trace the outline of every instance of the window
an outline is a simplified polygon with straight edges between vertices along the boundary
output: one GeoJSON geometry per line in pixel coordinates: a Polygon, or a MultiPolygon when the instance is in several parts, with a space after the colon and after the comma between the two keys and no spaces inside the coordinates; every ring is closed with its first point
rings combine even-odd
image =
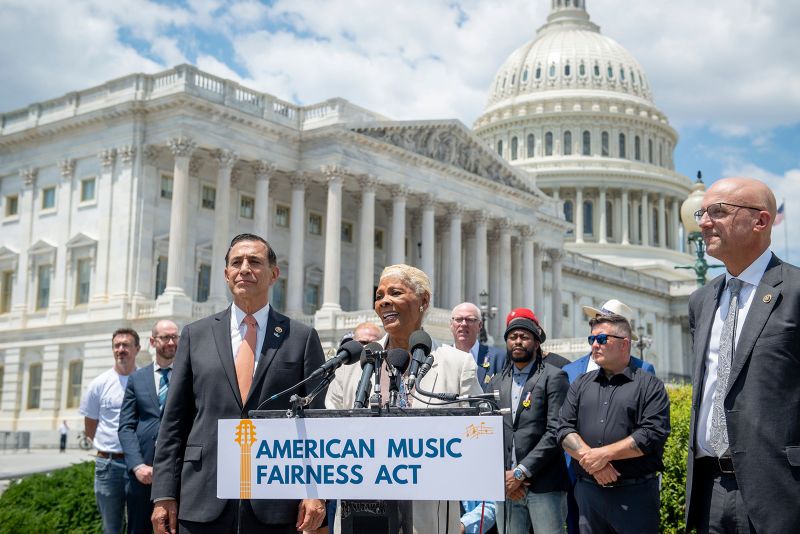
{"type": "Polygon", "coordinates": [[[527,82],[529,74],[529,71],[527,67],[526,66],[523,72],[522,79],[523,82],[527,82]]]}
{"type": "Polygon", "coordinates": [[[614,77],[613,69],[612,66],[609,65],[607,68],[607,75],[609,80],[612,80],[614,77]]]}
{"type": "Polygon", "coordinates": [[[206,209],[213,210],[215,209],[215,202],[216,190],[214,187],[203,185],[201,192],[201,206],[206,209]]]}
{"type": "Polygon", "coordinates": [[[572,138],[571,131],[565,131],[563,135],[563,155],[572,155],[572,138]]]}
{"type": "Polygon", "coordinates": [[[37,270],[37,282],[36,305],[37,310],[45,309],[49,306],[50,288],[52,269],[52,265],[40,265],[37,270]]]}
{"type": "Polygon", "coordinates": [[[580,77],[584,77],[586,74],[586,68],[584,63],[582,62],[579,66],[579,75],[580,77]]]}
{"type": "Polygon", "coordinates": [[[556,72],[556,68],[555,64],[551,64],[549,68],[548,73],[549,77],[555,77],[556,72]]]}
{"type": "Polygon", "coordinates": [[[635,136],[634,148],[635,152],[634,156],[635,160],[640,161],[641,161],[641,141],[639,136],[635,136]]]}
{"type": "Polygon", "coordinates": [[[172,199],[173,187],[173,177],[168,175],[162,175],[161,178],[160,197],[164,199],[172,199]]]}
{"type": "Polygon", "coordinates": [[[42,364],[38,363],[29,365],[29,379],[28,388],[27,409],[36,409],[40,408],[41,394],[42,364]]]}
{"type": "Polygon", "coordinates": [[[566,63],[564,67],[564,76],[566,77],[570,77],[571,75],[571,67],[569,63],[566,63]]]}
{"type": "Polygon", "coordinates": [[[69,362],[68,373],[66,408],[75,408],[79,406],[81,398],[82,373],[83,369],[82,361],[77,360],[69,362]]]}
{"type": "Polygon", "coordinates": [[[309,213],[308,220],[308,234],[314,235],[321,236],[323,223],[322,222],[322,215],[313,212],[309,213]]]}
{"type": "Polygon", "coordinates": [[[349,222],[343,221],[341,225],[341,241],[345,243],[353,243],[353,224],[349,222]]]}
{"type": "Polygon", "coordinates": [[[309,284],[306,288],[304,298],[304,313],[308,315],[313,314],[319,307],[320,286],[317,284],[309,284]]]}
{"type": "Polygon", "coordinates": [[[609,133],[605,131],[601,133],[601,155],[605,157],[609,156],[609,133]]]}
{"type": "Polygon", "coordinates": [[[569,304],[565,303],[562,303],[562,315],[564,318],[568,318],[569,316],[569,304]]]}
{"type": "Polygon", "coordinates": [[[514,72],[512,75],[511,81],[511,85],[513,86],[515,82],[516,78],[516,74],[514,72]]]}
{"type": "Polygon", "coordinates": [[[55,209],[56,191],[55,187],[47,187],[42,190],[41,205],[41,209],[44,210],[55,209]]]}
{"type": "Polygon", "coordinates": [[[155,298],[158,298],[164,291],[166,287],[168,262],[167,257],[161,256],[157,260],[156,270],[155,293],[155,298]]]}
{"type": "Polygon", "coordinates": [[[587,130],[582,133],[582,153],[585,157],[591,155],[591,133],[587,130]]]}
{"type": "Polygon", "coordinates": [[[0,287],[0,313],[6,313],[10,312],[11,308],[13,289],[14,271],[3,271],[0,280],[2,287],[0,287]]]}
{"type": "Polygon", "coordinates": [[[598,64],[596,62],[593,67],[593,73],[595,77],[599,78],[600,76],[600,69],[598,64]]]}
{"type": "Polygon", "coordinates": [[[76,261],[76,281],[75,304],[78,305],[89,303],[91,276],[91,258],[83,258],[76,261]]]}
{"type": "Polygon", "coordinates": [[[19,199],[18,195],[10,195],[5,197],[5,217],[13,217],[18,215],[19,211],[19,199]]]}
{"type": "Polygon", "coordinates": [[[210,289],[211,266],[207,264],[200,264],[198,271],[196,302],[205,302],[209,299],[210,289]]]}
{"type": "Polygon", "coordinates": [[[535,145],[535,138],[534,134],[529,134],[527,137],[527,148],[526,146],[527,157],[530,158],[534,157],[535,145]]]}
{"type": "Polygon", "coordinates": [[[516,136],[511,138],[511,160],[516,160],[518,156],[518,140],[516,136]]]}
{"type": "Polygon", "coordinates": [[[240,207],[239,214],[241,218],[248,219],[254,219],[255,198],[244,195],[243,194],[240,198],[240,207]]]}
{"type": "Polygon", "coordinates": [[[379,250],[383,250],[384,246],[384,232],[380,228],[375,230],[374,244],[374,248],[379,250]]]}
{"type": "Polygon", "coordinates": [[[649,139],[648,142],[648,163],[653,164],[653,141],[649,139]]]}
{"type": "Polygon", "coordinates": [[[503,156],[503,141],[501,140],[500,139],[497,143],[497,151],[498,155],[503,156]]]}
{"type": "Polygon", "coordinates": [[[621,67],[620,66],[619,74],[621,81],[625,82],[625,72],[623,68],[621,67]]]}
{"type": "Polygon", "coordinates": [[[663,166],[663,148],[661,143],[659,143],[658,148],[658,164],[659,166],[663,166]]]}
{"type": "Polygon", "coordinates": [[[95,200],[96,183],[96,179],[93,177],[81,180],[80,193],[80,202],[87,202],[95,200]]]}
{"type": "Polygon", "coordinates": [[[613,204],[611,201],[606,201],[606,236],[611,239],[614,234],[613,229],[614,225],[613,220],[614,213],[613,204]]]}
{"type": "Polygon", "coordinates": [[[584,213],[584,226],[583,230],[584,234],[593,235],[593,205],[591,201],[584,201],[584,207],[583,205],[584,213]]]}
{"type": "Polygon", "coordinates": [[[274,307],[277,311],[285,311],[286,301],[286,279],[280,279],[272,286],[272,293],[270,299],[270,305],[274,307]]]}
{"type": "Polygon", "coordinates": [[[553,136],[552,132],[547,132],[545,135],[545,156],[553,156],[553,136]]]}
{"type": "Polygon", "coordinates": [[[618,150],[619,158],[625,158],[626,156],[626,137],[624,133],[620,133],[619,136],[618,146],[618,150]]]}
{"type": "Polygon", "coordinates": [[[285,205],[278,204],[276,207],[275,222],[276,226],[289,228],[290,223],[290,207],[285,205]]]}
{"type": "Polygon", "coordinates": [[[535,77],[538,81],[541,77],[541,66],[537,66],[536,70],[535,71],[535,77]]]}
{"type": "Polygon", "coordinates": [[[573,202],[569,200],[564,202],[563,209],[565,219],[569,222],[574,222],[573,217],[574,219],[573,212],[573,202]]]}

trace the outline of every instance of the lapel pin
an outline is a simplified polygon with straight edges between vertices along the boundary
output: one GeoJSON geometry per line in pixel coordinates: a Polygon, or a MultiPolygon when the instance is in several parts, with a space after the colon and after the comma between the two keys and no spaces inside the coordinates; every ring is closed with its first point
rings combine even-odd
{"type": "Polygon", "coordinates": [[[531,396],[531,392],[529,391],[527,394],[526,398],[524,399],[522,404],[524,408],[528,409],[531,405],[531,399],[530,401],[531,396]]]}
{"type": "Polygon", "coordinates": [[[490,357],[486,356],[482,364],[482,367],[487,369],[490,367],[490,363],[489,358],[490,357]]]}
{"type": "Polygon", "coordinates": [[[484,378],[484,383],[489,384],[491,380],[493,377],[493,375],[486,374],[484,378]]]}
{"type": "Polygon", "coordinates": [[[274,336],[279,338],[283,331],[282,327],[278,326],[276,326],[274,330],[274,336]]]}
{"type": "Polygon", "coordinates": [[[768,294],[764,296],[762,300],[764,303],[768,303],[771,301],[772,297],[772,295],[770,294],[768,294]]]}

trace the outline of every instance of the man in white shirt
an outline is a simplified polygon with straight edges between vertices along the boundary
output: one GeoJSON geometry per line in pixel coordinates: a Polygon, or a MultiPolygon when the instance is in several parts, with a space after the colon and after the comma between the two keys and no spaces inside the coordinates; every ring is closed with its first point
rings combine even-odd
{"type": "Polygon", "coordinates": [[[112,348],[114,356],[114,366],[100,375],[92,381],[81,402],[80,413],[84,415],[85,435],[92,440],[97,452],[95,471],[94,490],[97,504],[103,523],[104,534],[120,534],[122,530],[128,479],[123,450],[117,434],[120,411],[129,375],[136,370],[135,360],[140,348],[139,334],[130,328],[119,328],[112,334],[112,348]]]}

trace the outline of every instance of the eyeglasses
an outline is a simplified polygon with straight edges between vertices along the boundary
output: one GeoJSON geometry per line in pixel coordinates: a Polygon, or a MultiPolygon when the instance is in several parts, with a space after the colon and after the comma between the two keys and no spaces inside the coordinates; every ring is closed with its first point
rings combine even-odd
{"type": "Polygon", "coordinates": [[[588,341],[590,345],[593,345],[596,340],[599,345],[604,345],[608,342],[608,338],[626,339],[626,337],[617,335],[607,334],[603,333],[603,334],[592,335],[588,336],[588,341]]]}
{"type": "Polygon", "coordinates": [[[715,221],[721,219],[729,212],[722,207],[724,206],[730,206],[736,208],[750,209],[751,210],[762,211],[762,208],[734,204],[725,202],[718,202],[710,205],[706,208],[701,209],[694,212],[694,216],[698,225],[706,212],[710,219],[715,221]]]}
{"type": "Polygon", "coordinates": [[[159,336],[155,336],[156,338],[157,339],[165,343],[171,341],[175,342],[179,339],[179,335],[161,335],[159,336]]]}
{"type": "Polygon", "coordinates": [[[458,324],[465,323],[469,325],[477,324],[475,323],[479,322],[479,318],[472,317],[452,317],[451,319],[454,323],[458,324]]]}

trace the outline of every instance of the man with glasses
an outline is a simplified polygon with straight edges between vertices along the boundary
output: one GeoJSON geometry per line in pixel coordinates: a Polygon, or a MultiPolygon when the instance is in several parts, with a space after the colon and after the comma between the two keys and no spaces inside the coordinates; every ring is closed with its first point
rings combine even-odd
{"type": "Polygon", "coordinates": [[[455,348],[471,354],[477,365],[477,378],[485,392],[493,376],[504,368],[505,360],[505,355],[501,350],[480,343],[479,335],[483,326],[481,312],[475,304],[469,302],[465,302],[458,305],[452,310],[450,326],[455,348]]]}
{"type": "Polygon", "coordinates": [[[699,532],[800,532],[800,422],[797,413],[800,403],[800,331],[797,327],[800,314],[800,272],[796,267],[780,260],[770,251],[771,233],[776,214],[776,199],[768,187],[760,181],[747,178],[729,178],[716,181],[705,193],[701,209],[695,213],[709,255],[723,262],[727,271],[691,295],[689,302],[689,321],[695,361],[687,472],[686,526],[699,532]]]}
{"type": "Polygon", "coordinates": [[[127,498],[127,506],[128,534],[152,532],[151,516],[153,507],[150,499],[155,445],[168,392],[173,362],[176,352],[179,338],[177,325],[169,320],[160,320],[153,326],[149,344],[155,351],[155,361],[133,373],[128,380],[121,409],[118,435],[125,457],[129,478],[129,488],[127,498]]]}
{"type": "Polygon", "coordinates": [[[94,490],[98,507],[102,521],[104,534],[119,534],[123,529],[126,494],[128,486],[128,477],[123,450],[118,435],[120,412],[129,375],[136,370],[135,360],[140,348],[139,334],[134,330],[129,328],[119,328],[112,335],[112,347],[114,358],[114,366],[101,374],[92,381],[81,401],[80,413],[84,415],[85,435],[92,440],[97,452],[95,463],[94,490]]]}
{"type": "Polygon", "coordinates": [[[659,531],[659,487],[658,472],[663,469],[662,457],[665,443],[670,431],[669,402],[664,384],[655,376],[631,364],[631,327],[626,318],[615,314],[598,316],[590,321],[592,332],[588,339],[592,349],[592,358],[600,368],[580,376],[570,387],[560,413],[558,440],[573,460],[578,477],[574,492],[578,504],[580,532],[596,533],[655,533],[659,531]]]}

